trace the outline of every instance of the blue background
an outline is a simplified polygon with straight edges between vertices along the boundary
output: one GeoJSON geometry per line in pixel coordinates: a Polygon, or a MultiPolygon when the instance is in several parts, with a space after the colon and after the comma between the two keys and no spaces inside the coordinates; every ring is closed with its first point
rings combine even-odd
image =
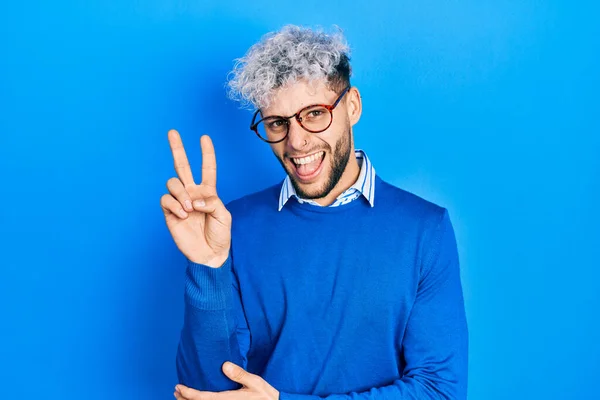
{"type": "Polygon", "coordinates": [[[167,179],[174,175],[166,133],[171,127],[180,130],[197,177],[200,173],[199,135],[210,134],[217,149],[220,194],[225,202],[280,181],[284,173],[269,149],[248,130],[250,114],[225,98],[224,82],[234,60],[265,33],[288,23],[342,27],[352,48],[353,82],[363,93],[363,117],[355,129],[356,146],[366,150],[382,178],[448,208],[456,230],[470,333],[470,399],[599,399],[600,340],[600,184],[600,34],[597,3],[558,1],[308,1],[288,3],[256,1],[63,1],[3,3],[0,15],[0,246],[0,398],[170,399],[176,379],[174,360],[182,320],[184,260],[167,231],[159,204],[167,179]]]}

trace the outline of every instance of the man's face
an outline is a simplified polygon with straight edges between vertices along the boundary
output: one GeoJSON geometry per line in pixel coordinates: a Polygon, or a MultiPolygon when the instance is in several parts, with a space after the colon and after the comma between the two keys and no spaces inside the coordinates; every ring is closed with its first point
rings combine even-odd
{"type": "MultiPolygon", "coordinates": [[[[294,118],[290,119],[289,133],[286,139],[278,143],[271,144],[272,150],[287,173],[298,195],[303,198],[312,199],[318,199],[327,196],[336,186],[344,174],[349,160],[354,151],[351,127],[355,121],[352,113],[355,107],[348,98],[356,95],[355,90],[347,93],[342,100],[333,111],[333,121],[327,130],[319,133],[311,133],[302,128],[294,118]]],[[[276,91],[270,106],[262,110],[262,116],[287,116],[292,115],[304,107],[314,104],[324,104],[329,105],[334,103],[339,94],[328,88],[323,81],[314,86],[302,81],[276,91]]]]}

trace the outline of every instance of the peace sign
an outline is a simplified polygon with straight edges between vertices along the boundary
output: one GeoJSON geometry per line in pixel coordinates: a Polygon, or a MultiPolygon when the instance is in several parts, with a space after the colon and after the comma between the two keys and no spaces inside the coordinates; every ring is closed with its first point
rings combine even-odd
{"type": "Polygon", "coordinates": [[[174,165],[178,178],[174,177],[167,181],[167,188],[169,192],[161,197],[161,206],[163,210],[168,228],[176,244],[182,253],[190,260],[199,264],[204,264],[214,268],[221,267],[228,257],[231,241],[231,215],[217,195],[216,184],[216,174],[217,170],[214,146],[209,136],[205,135],[201,137],[200,142],[202,154],[202,181],[199,185],[195,183],[190,165],[179,133],[175,130],[169,130],[168,137],[174,161],[174,165]]]}
{"type": "MultiPolygon", "coordinates": [[[[174,161],[176,171],[181,182],[185,185],[195,185],[190,165],[179,133],[175,130],[170,130],[168,134],[169,141],[174,161]]],[[[202,184],[212,187],[216,187],[216,158],[213,144],[209,136],[205,135],[201,137],[202,163],[202,184]]]]}

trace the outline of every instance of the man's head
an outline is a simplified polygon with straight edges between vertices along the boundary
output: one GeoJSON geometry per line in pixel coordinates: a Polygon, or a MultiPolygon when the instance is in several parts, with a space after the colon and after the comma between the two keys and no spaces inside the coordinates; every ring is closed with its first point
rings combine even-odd
{"type": "Polygon", "coordinates": [[[361,103],[358,90],[350,85],[349,51],[342,34],[329,35],[312,30],[291,26],[287,26],[278,32],[268,34],[258,43],[251,47],[246,55],[238,60],[229,83],[231,97],[257,109],[253,127],[265,141],[269,142],[272,150],[286,171],[300,197],[318,199],[337,195],[352,184],[358,174],[358,165],[353,155],[354,148],[352,126],[360,119],[361,103]],[[310,105],[320,105],[313,109],[310,105]]]}

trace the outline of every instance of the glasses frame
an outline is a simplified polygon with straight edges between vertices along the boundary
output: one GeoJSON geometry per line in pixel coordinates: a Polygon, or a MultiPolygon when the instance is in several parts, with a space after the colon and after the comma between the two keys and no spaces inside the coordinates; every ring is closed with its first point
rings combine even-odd
{"type": "Polygon", "coordinates": [[[274,115],[265,117],[255,122],[256,119],[260,112],[260,109],[256,110],[253,116],[250,128],[262,141],[273,144],[274,143],[278,143],[286,139],[289,133],[290,127],[290,119],[295,118],[299,125],[305,130],[311,133],[319,133],[328,129],[331,125],[333,121],[333,111],[340,102],[345,94],[350,90],[351,86],[350,85],[345,88],[334,102],[332,105],[324,104],[316,104],[308,105],[289,117],[274,115]],[[314,131],[309,129],[302,125],[302,119],[300,115],[302,112],[310,108],[319,106],[328,110],[330,114],[330,123],[323,129],[314,131]],[[278,118],[286,121],[286,132],[282,139],[271,141],[262,137],[258,131],[258,125],[263,121],[267,119],[271,119],[273,118],[278,118]]]}

